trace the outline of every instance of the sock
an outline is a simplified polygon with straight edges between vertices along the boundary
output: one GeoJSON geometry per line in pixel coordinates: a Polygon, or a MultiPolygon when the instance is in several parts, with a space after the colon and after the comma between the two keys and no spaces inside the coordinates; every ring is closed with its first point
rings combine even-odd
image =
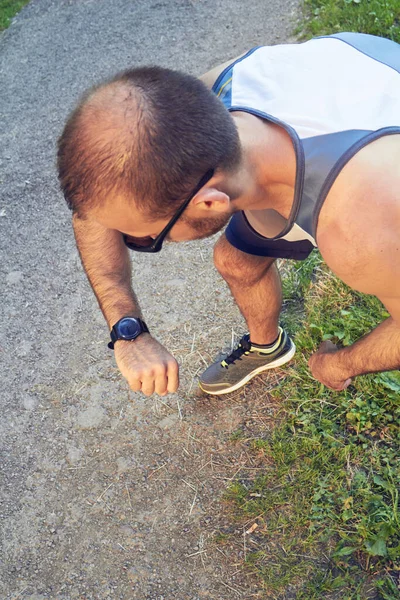
{"type": "Polygon", "coordinates": [[[250,341],[252,350],[256,350],[261,353],[265,353],[267,354],[272,352],[276,350],[279,346],[281,342],[283,331],[279,326],[279,332],[278,336],[275,341],[269,344],[265,345],[259,345],[251,342],[251,339],[250,341]]]}

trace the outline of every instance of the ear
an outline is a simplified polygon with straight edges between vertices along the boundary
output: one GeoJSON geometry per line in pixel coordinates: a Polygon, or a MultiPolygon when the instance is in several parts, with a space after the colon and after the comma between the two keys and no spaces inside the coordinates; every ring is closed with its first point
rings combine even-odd
{"type": "Polygon", "coordinates": [[[225,213],[230,212],[231,208],[231,201],[228,195],[215,188],[203,188],[196,195],[192,201],[192,205],[198,210],[210,213],[212,212],[225,213]]]}

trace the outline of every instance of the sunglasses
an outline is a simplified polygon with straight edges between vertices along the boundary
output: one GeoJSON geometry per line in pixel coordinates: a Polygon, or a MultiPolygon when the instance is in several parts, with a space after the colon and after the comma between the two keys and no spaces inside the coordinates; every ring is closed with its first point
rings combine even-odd
{"type": "Polygon", "coordinates": [[[124,244],[130,249],[134,251],[140,252],[155,253],[161,250],[163,242],[167,235],[175,224],[194,197],[200,190],[214,175],[214,169],[210,169],[201,179],[188,198],[187,198],[161,232],[155,239],[149,236],[143,237],[136,237],[123,234],[124,244]]]}

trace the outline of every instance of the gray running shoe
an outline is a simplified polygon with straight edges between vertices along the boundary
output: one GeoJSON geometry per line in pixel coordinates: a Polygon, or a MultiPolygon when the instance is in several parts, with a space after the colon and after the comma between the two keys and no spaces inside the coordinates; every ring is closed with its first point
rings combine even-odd
{"type": "Polygon", "coordinates": [[[266,370],[281,366],[287,362],[294,356],[296,348],[293,342],[282,328],[279,327],[279,337],[275,347],[268,353],[258,351],[258,348],[252,347],[249,338],[249,334],[243,336],[237,348],[230,355],[220,362],[213,363],[201,376],[199,383],[200,388],[205,392],[212,395],[220,395],[232,392],[243,386],[254,377],[266,370]]]}

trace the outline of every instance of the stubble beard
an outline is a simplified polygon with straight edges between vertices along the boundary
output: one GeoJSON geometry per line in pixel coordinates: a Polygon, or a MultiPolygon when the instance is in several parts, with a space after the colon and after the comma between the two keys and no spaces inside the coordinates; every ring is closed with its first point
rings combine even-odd
{"type": "Polygon", "coordinates": [[[223,214],[222,216],[204,219],[199,219],[183,218],[183,221],[193,229],[196,234],[195,239],[202,239],[213,236],[220,231],[226,226],[230,219],[232,215],[228,214],[223,214]]]}

